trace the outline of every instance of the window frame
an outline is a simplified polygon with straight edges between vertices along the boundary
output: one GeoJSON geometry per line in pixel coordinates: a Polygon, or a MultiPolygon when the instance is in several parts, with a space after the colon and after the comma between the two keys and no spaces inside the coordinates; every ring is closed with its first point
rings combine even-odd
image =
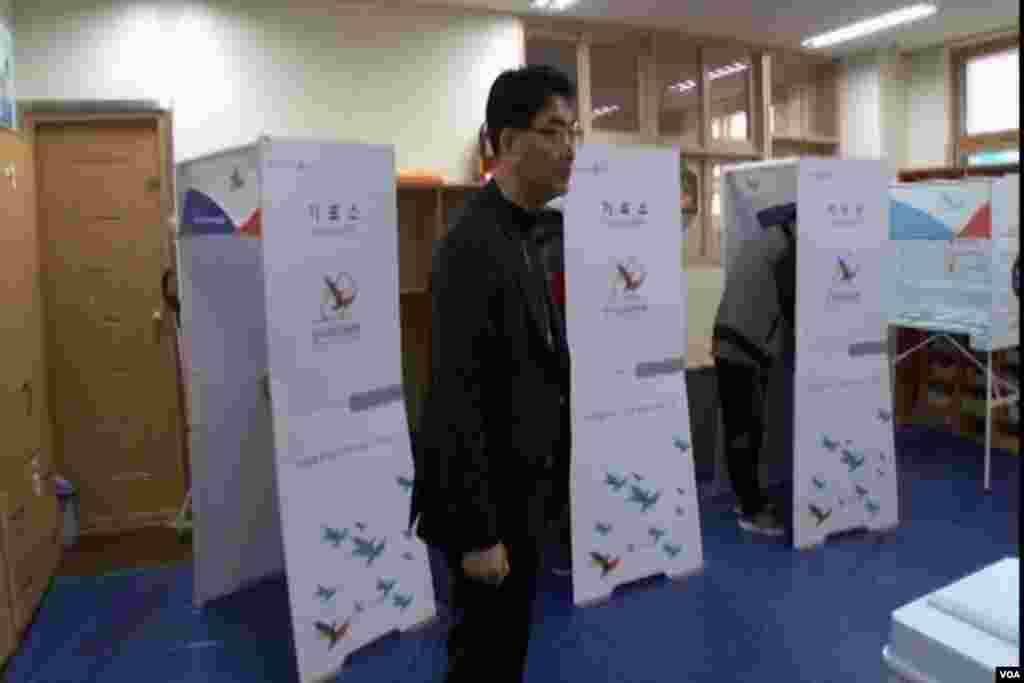
{"type": "Polygon", "coordinates": [[[950,84],[951,88],[950,137],[947,153],[947,163],[953,166],[967,166],[969,157],[982,152],[1001,151],[1020,147],[1020,128],[971,135],[967,135],[967,82],[967,65],[973,59],[1000,53],[1017,47],[1019,59],[1020,37],[1019,31],[1012,34],[1004,34],[983,38],[968,44],[950,48],[950,84]]]}

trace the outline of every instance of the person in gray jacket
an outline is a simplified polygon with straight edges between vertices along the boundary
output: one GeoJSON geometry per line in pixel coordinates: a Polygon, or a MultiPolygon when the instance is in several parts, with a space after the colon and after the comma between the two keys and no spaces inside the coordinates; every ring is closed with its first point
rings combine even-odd
{"type": "Polygon", "coordinates": [[[795,288],[795,208],[790,204],[763,210],[757,216],[762,229],[757,236],[743,241],[728,268],[724,290],[715,321],[712,345],[725,438],[726,459],[732,485],[739,500],[739,525],[747,531],[774,536],[783,536],[784,528],[774,506],[766,500],[759,483],[759,456],[765,431],[764,406],[767,372],[793,348],[795,288]]]}

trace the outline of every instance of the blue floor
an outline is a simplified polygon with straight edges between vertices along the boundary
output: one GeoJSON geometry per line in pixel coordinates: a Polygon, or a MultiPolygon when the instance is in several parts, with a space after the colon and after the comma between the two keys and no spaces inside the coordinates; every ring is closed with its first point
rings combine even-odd
{"type": "MultiPolygon", "coordinates": [[[[1006,556],[1019,554],[1020,458],[996,451],[993,457],[993,494],[981,493],[981,447],[939,432],[908,428],[897,435],[901,474],[901,527],[889,536],[861,535],[830,540],[824,547],[800,553],[780,541],[750,537],[737,528],[729,500],[704,502],[702,528],[706,563],[703,573],[675,584],[659,580],[592,609],[572,608],[568,580],[545,574],[528,664],[528,683],[554,681],[664,683],[774,680],[795,683],[877,682],[885,679],[881,651],[888,638],[891,610],[1006,556]]],[[[191,607],[192,580],[189,566],[92,578],[57,578],[22,649],[9,666],[4,683],[176,683],[190,681],[291,683],[296,680],[284,579],[269,581],[198,612],[191,607]]],[[[347,683],[442,682],[445,657],[443,623],[418,633],[384,640],[356,658],[339,679],[347,683]]]]}

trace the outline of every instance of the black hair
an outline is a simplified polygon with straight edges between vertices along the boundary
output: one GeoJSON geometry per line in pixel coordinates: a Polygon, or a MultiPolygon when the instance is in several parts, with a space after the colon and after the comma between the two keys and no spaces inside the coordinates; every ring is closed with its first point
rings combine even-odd
{"type": "Polygon", "coordinates": [[[486,118],[487,134],[495,155],[500,156],[499,141],[501,132],[507,128],[529,129],[533,119],[548,103],[551,97],[559,96],[574,102],[577,90],[570,78],[557,68],[547,65],[529,65],[501,73],[492,85],[486,107],[486,118]]]}

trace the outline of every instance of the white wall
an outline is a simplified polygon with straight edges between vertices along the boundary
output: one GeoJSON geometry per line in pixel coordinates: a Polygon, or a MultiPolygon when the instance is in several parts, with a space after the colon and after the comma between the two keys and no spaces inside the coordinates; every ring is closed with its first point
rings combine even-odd
{"type": "Polygon", "coordinates": [[[154,99],[174,108],[175,156],[179,161],[255,140],[261,134],[312,137],[395,144],[398,169],[429,169],[458,182],[471,180],[477,130],[483,121],[487,90],[500,71],[521,64],[525,44],[520,20],[510,17],[459,14],[426,8],[392,6],[386,3],[359,5],[320,0],[289,1],[287,11],[266,0],[216,0],[200,3],[189,0],[65,0],[58,9],[47,3],[20,3],[16,9],[19,98],[28,99],[154,99]]]}
{"type": "Polygon", "coordinates": [[[907,152],[908,116],[908,95],[907,91],[909,71],[906,59],[894,52],[880,54],[880,115],[882,138],[882,157],[888,160],[894,172],[906,167],[908,158],[907,152]]]}
{"type": "Polygon", "coordinates": [[[946,164],[946,150],[949,143],[947,70],[948,66],[948,52],[941,46],[910,54],[907,59],[909,73],[907,95],[907,166],[912,167],[942,166],[946,164]]]}
{"type": "Polygon", "coordinates": [[[881,84],[881,74],[877,54],[871,54],[850,59],[844,62],[840,77],[843,94],[843,107],[840,134],[842,156],[854,158],[880,158],[883,153],[881,110],[882,89],[881,84]]]}
{"type": "Polygon", "coordinates": [[[0,24],[3,24],[9,28],[11,27],[11,19],[13,15],[13,0],[0,0],[0,24]]]}
{"type": "Polygon", "coordinates": [[[939,47],[908,55],[889,50],[878,51],[852,58],[845,63],[841,77],[845,88],[842,118],[842,146],[844,156],[881,158],[887,161],[894,172],[905,168],[944,165],[948,135],[946,89],[946,61],[944,48],[939,47]]]}

